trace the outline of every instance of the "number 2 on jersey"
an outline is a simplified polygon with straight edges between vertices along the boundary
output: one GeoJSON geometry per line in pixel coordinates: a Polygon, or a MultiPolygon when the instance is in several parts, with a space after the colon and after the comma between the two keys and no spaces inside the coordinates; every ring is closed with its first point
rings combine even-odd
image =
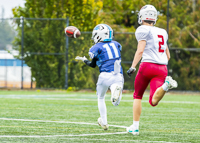
{"type": "Polygon", "coordinates": [[[113,59],[115,55],[115,58],[118,58],[119,56],[118,50],[117,49],[114,43],[110,43],[108,46],[108,44],[104,44],[103,47],[106,48],[106,49],[108,56],[109,59],[113,59]],[[112,53],[111,48],[112,46],[114,53],[115,54],[112,53]]]}
{"type": "Polygon", "coordinates": [[[157,35],[159,36],[157,37],[162,39],[162,41],[159,41],[158,45],[159,43],[159,52],[163,53],[164,51],[165,50],[161,49],[161,46],[164,45],[164,39],[162,35],[157,35]]]}

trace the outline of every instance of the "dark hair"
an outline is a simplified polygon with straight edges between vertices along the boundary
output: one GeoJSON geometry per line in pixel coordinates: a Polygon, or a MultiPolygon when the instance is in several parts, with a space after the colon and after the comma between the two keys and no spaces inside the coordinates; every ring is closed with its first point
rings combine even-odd
{"type": "Polygon", "coordinates": [[[156,23],[153,21],[145,20],[143,21],[149,24],[150,24],[154,23],[152,24],[156,23]]]}

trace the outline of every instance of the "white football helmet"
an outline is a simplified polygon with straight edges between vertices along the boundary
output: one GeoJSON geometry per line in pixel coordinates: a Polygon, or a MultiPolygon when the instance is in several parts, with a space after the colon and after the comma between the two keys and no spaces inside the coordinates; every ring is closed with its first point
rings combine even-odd
{"type": "Polygon", "coordinates": [[[142,20],[154,21],[154,26],[156,24],[157,18],[157,12],[156,8],[152,5],[146,5],[144,6],[143,6],[140,10],[138,14],[138,22],[141,26],[142,22],[142,20]]]}
{"type": "Polygon", "coordinates": [[[99,24],[93,29],[92,36],[92,40],[93,40],[95,44],[99,42],[108,41],[112,41],[113,35],[113,31],[111,27],[105,24],[99,24]]]}

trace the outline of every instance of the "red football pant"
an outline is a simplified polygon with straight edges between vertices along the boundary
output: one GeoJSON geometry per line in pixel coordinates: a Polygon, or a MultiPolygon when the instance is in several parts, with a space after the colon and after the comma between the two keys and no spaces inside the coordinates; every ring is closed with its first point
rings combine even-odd
{"type": "Polygon", "coordinates": [[[133,95],[134,99],[142,99],[144,92],[146,89],[149,83],[150,83],[150,94],[149,101],[150,105],[154,106],[156,105],[152,105],[152,98],[157,88],[158,88],[163,85],[163,84],[168,73],[166,65],[161,65],[153,63],[142,62],[139,67],[139,69],[136,76],[135,81],[135,82],[134,86],[135,90],[133,95]]]}

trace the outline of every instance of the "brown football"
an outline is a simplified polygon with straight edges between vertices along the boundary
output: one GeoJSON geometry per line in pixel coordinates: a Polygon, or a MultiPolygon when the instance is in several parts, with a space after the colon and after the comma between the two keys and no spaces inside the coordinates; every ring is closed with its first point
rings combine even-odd
{"type": "Polygon", "coordinates": [[[77,27],[73,26],[69,26],[65,28],[65,33],[68,37],[73,38],[78,38],[81,34],[81,33],[77,27]]]}

